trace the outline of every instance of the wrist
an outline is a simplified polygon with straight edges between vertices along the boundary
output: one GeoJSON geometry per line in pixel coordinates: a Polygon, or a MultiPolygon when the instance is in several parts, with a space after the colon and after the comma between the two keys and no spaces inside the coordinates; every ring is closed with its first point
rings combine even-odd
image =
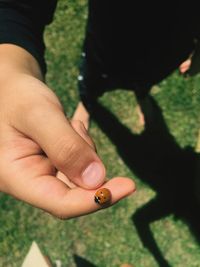
{"type": "Polygon", "coordinates": [[[26,74],[34,77],[40,80],[43,80],[43,78],[41,70],[39,65],[35,58],[28,52],[24,49],[18,46],[11,44],[1,44],[0,47],[0,59],[1,57],[0,66],[0,84],[5,82],[6,80],[10,79],[14,76],[20,74],[26,74]]]}

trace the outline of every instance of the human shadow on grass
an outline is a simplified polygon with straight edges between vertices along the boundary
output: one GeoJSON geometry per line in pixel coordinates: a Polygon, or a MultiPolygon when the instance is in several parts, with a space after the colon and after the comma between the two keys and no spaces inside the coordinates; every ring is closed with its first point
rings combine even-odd
{"type": "Polygon", "coordinates": [[[161,110],[153,98],[149,97],[153,107],[154,119],[150,122],[147,118],[145,130],[142,134],[138,135],[133,134],[129,129],[120,123],[114,115],[100,104],[96,102],[93,108],[93,118],[110,139],[116,145],[119,154],[125,163],[139,178],[150,186],[156,193],[156,197],[140,208],[133,214],[132,219],[143,244],[152,254],[160,267],[171,267],[165,258],[156,241],[150,228],[150,223],[172,214],[177,218],[185,221],[196,238],[199,243],[200,239],[200,231],[199,208],[194,195],[194,186],[195,168],[196,154],[191,147],[183,149],[177,144],[174,138],[170,133],[163,118],[161,110]]]}
{"type": "Polygon", "coordinates": [[[74,262],[76,263],[76,267],[95,267],[97,266],[93,264],[87,260],[75,254],[74,255],[74,262]]]}

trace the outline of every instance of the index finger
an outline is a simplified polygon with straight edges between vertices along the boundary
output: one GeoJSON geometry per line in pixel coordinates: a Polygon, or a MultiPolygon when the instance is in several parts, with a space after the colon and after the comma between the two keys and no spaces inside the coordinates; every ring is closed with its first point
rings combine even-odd
{"type": "MultiPolygon", "coordinates": [[[[34,206],[44,210],[53,215],[59,218],[66,219],[72,218],[80,216],[94,212],[102,208],[94,201],[94,197],[96,190],[88,190],[78,187],[70,189],[66,184],[54,176],[47,175],[26,180],[26,185],[23,180],[23,186],[20,186],[20,182],[18,179],[18,188],[15,187],[15,191],[14,196],[34,206]]],[[[112,197],[110,205],[112,205],[135,191],[135,185],[133,181],[128,178],[118,177],[110,180],[103,185],[111,191],[112,197]]]]}
{"type": "MultiPolygon", "coordinates": [[[[95,193],[98,190],[86,190],[82,188],[78,187],[76,187],[69,191],[66,195],[63,200],[63,208],[64,208],[63,212],[61,216],[63,218],[70,218],[79,216],[91,213],[96,211],[102,208],[99,204],[95,203],[94,199],[95,193]],[[65,208],[65,205],[67,205],[67,208],[65,208]]],[[[135,185],[135,184],[131,179],[123,177],[117,177],[112,179],[105,183],[102,187],[109,189],[112,195],[110,205],[112,205],[124,198],[132,194],[136,190],[135,185]]]]}

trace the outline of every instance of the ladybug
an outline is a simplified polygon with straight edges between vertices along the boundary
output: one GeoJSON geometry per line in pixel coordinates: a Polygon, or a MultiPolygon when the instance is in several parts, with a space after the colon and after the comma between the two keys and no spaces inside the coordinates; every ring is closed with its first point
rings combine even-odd
{"type": "Polygon", "coordinates": [[[96,191],[98,192],[95,193],[95,197],[94,198],[95,202],[101,205],[109,204],[109,203],[111,200],[111,194],[110,190],[109,190],[106,188],[102,188],[96,191]]]}

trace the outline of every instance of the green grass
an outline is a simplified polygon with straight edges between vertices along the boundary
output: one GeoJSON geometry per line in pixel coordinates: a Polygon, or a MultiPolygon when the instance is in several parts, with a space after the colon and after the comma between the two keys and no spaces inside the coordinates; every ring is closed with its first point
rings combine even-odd
{"type": "MultiPolygon", "coordinates": [[[[157,194],[156,190],[126,163],[118,148],[101,129],[93,120],[90,132],[97,145],[98,151],[107,168],[108,177],[119,175],[132,177],[137,182],[137,193],[110,208],[91,215],[67,221],[61,221],[43,212],[2,193],[0,195],[0,267],[19,267],[33,240],[37,242],[44,253],[50,256],[53,262],[57,259],[62,261],[63,266],[75,267],[74,255],[81,257],[97,267],[118,267],[121,263],[128,262],[138,267],[158,267],[157,262],[147,248],[143,245],[131,218],[134,213],[152,200],[157,194]]],[[[69,117],[71,116],[78,102],[77,82],[76,80],[87,14],[86,0],[60,0],[54,22],[47,28],[45,37],[47,46],[46,56],[48,68],[47,82],[59,97],[69,117]]],[[[178,147],[183,150],[189,147],[194,151],[196,143],[200,119],[200,76],[184,78],[176,72],[161,83],[155,86],[152,91],[152,96],[157,102],[163,113],[164,119],[171,134],[174,138],[178,147]]],[[[171,267],[200,267],[200,247],[186,222],[172,212],[166,216],[160,218],[150,223],[150,228],[162,254],[168,261],[171,267]]],[[[136,121],[137,117],[135,113],[136,101],[134,95],[130,92],[118,90],[114,92],[106,93],[100,100],[103,106],[108,108],[131,133],[139,136],[136,121]]]]}

